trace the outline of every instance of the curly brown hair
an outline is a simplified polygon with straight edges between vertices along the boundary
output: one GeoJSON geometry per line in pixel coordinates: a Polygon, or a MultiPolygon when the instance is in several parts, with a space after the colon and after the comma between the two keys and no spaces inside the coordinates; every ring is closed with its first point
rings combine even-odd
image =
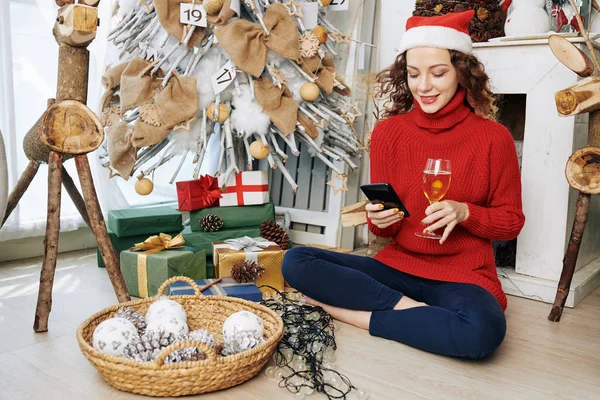
{"type": "MultiPolygon", "coordinates": [[[[483,65],[476,56],[449,49],[451,61],[456,70],[459,84],[466,89],[465,103],[470,107],[473,112],[487,119],[496,120],[497,109],[494,96],[489,84],[489,78],[486,73],[483,65]]],[[[376,77],[378,85],[375,98],[375,107],[377,119],[381,120],[410,111],[414,107],[413,96],[408,86],[407,79],[408,74],[407,69],[406,53],[399,54],[391,66],[379,72],[376,77]],[[383,112],[380,112],[377,102],[379,99],[383,100],[383,112]]]]}

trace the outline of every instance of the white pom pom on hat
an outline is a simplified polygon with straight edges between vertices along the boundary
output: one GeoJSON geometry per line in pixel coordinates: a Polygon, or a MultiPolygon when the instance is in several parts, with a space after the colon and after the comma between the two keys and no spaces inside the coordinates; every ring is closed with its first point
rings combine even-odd
{"type": "Polygon", "coordinates": [[[469,23],[474,16],[474,10],[469,10],[464,12],[447,14],[442,16],[427,17],[417,16],[410,17],[407,21],[406,26],[406,31],[402,36],[400,45],[398,49],[400,53],[416,47],[429,47],[460,51],[460,52],[468,54],[472,52],[472,41],[468,31],[468,27],[469,23]]]}

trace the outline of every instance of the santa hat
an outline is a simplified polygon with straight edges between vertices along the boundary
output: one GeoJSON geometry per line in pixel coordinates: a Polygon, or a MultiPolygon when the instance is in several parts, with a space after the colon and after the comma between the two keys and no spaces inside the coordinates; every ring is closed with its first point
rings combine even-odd
{"type": "Polygon", "coordinates": [[[406,25],[406,31],[402,36],[398,52],[403,53],[411,48],[422,47],[432,47],[459,51],[467,54],[472,52],[472,42],[468,30],[469,21],[474,17],[474,10],[470,10],[463,12],[446,14],[448,15],[429,17],[413,16],[408,19],[406,25]]]}

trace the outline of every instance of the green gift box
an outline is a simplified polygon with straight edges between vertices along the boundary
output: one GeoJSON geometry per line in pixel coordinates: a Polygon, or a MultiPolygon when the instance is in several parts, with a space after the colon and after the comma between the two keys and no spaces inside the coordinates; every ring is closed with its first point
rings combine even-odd
{"type": "Polygon", "coordinates": [[[256,237],[260,236],[260,230],[258,226],[253,228],[223,229],[216,232],[193,232],[188,225],[181,233],[183,234],[185,241],[185,245],[201,249],[206,251],[207,256],[212,256],[212,243],[217,242],[224,241],[228,239],[233,239],[246,236],[252,237],[256,237]]]}
{"type": "Polygon", "coordinates": [[[177,249],[169,249],[154,253],[125,250],[120,253],[121,270],[129,293],[133,296],[144,298],[156,295],[160,286],[170,277],[183,275],[196,280],[206,278],[206,251],[191,247],[184,247],[177,249]]]}
{"type": "MultiPolygon", "coordinates": [[[[109,237],[117,255],[122,251],[127,250],[134,246],[136,243],[140,243],[145,241],[149,236],[154,235],[161,232],[155,232],[148,234],[138,235],[126,237],[119,237],[113,232],[109,229],[107,229],[109,237]]],[[[97,248],[97,257],[98,267],[104,268],[105,264],[103,259],[100,253],[99,248],[97,248]]],[[[162,232],[168,234],[174,237],[180,232],[180,227],[174,232],[162,232]]]]}
{"type": "Polygon", "coordinates": [[[169,207],[156,207],[152,208],[135,208],[109,211],[107,227],[119,237],[125,237],[141,235],[155,235],[161,232],[177,232],[181,231],[182,225],[182,216],[180,212],[169,207]]]}
{"type": "Polygon", "coordinates": [[[190,227],[193,232],[202,232],[203,230],[200,224],[200,219],[209,214],[215,215],[219,217],[223,220],[223,229],[252,228],[259,227],[261,223],[267,220],[271,220],[275,221],[275,208],[272,202],[264,204],[258,205],[223,207],[212,207],[190,212],[190,227]]]}

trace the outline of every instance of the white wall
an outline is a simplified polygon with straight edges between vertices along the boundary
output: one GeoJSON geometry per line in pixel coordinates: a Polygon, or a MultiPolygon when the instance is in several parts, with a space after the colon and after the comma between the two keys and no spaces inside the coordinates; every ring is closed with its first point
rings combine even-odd
{"type": "Polygon", "coordinates": [[[379,44],[380,48],[379,53],[379,64],[381,69],[385,68],[391,64],[397,55],[396,49],[400,43],[400,39],[405,30],[406,20],[411,16],[415,6],[415,2],[411,0],[380,0],[379,13],[380,23],[379,44]]]}

